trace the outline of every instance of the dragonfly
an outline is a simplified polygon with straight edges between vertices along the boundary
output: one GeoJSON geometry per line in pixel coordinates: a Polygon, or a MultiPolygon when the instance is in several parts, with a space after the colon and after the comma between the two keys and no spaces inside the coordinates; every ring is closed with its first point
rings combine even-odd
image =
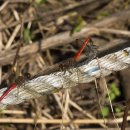
{"type": "Polygon", "coordinates": [[[28,73],[27,72],[26,76],[18,76],[18,77],[15,81],[15,82],[10,85],[11,86],[7,88],[1,96],[0,99],[1,102],[14,88],[16,88],[18,84],[20,86],[21,85],[30,78],[30,74],[28,73]]]}
{"type": "Polygon", "coordinates": [[[97,51],[97,46],[94,45],[92,40],[90,36],[88,36],[83,43],[83,44],[79,50],[75,55],[73,58],[71,58],[64,62],[60,64],[59,63],[59,67],[63,72],[63,70],[65,71],[73,67],[78,67],[82,65],[86,64],[90,61],[96,57],[97,51]],[[84,52],[82,51],[85,51],[85,55],[86,55],[85,59],[84,59],[80,62],[78,62],[79,58],[80,58],[82,53],[84,52]],[[90,44],[90,45],[87,44],[91,43],[90,44]]]}
{"type": "MultiPolygon", "coordinates": [[[[89,61],[93,58],[95,57],[95,46],[94,48],[93,43],[93,42],[90,36],[88,36],[83,43],[81,47],[78,52],[74,55],[74,57],[68,60],[63,63],[62,63],[57,66],[61,69],[59,70],[64,70],[64,71],[71,68],[72,67],[78,66],[77,67],[87,63],[89,61]],[[92,50],[92,54],[90,55],[94,55],[88,59],[85,59],[83,62],[79,63],[77,62],[81,55],[85,49],[90,50],[92,50]],[[88,48],[85,47],[90,43],[91,45],[92,43],[92,45],[88,46],[88,48]]],[[[24,83],[30,79],[32,79],[38,76],[34,76],[33,78],[31,78],[30,74],[28,74],[24,76],[18,76],[18,77],[15,81],[15,82],[11,84],[11,86],[6,89],[3,93],[0,98],[0,102],[1,101],[15,88],[17,87],[15,86],[23,86],[21,85],[25,86],[22,84],[24,83]]],[[[25,89],[27,88],[27,91],[30,93],[34,93],[36,95],[37,92],[26,87],[24,87],[25,89]]],[[[87,54],[89,58],[88,52],[86,52],[86,56],[87,54]]]]}
{"type": "MultiPolygon", "coordinates": [[[[75,77],[74,82],[78,82],[79,84],[80,79],[81,79],[83,83],[83,80],[80,78],[83,78],[84,80],[83,76],[84,78],[85,73],[81,72],[83,71],[78,68],[79,67],[85,64],[86,64],[94,58],[96,57],[97,51],[97,46],[94,45],[92,40],[90,36],[88,36],[83,43],[81,47],[78,52],[74,55],[75,56],[67,60],[60,64],[59,65],[60,70],[64,72],[65,75],[66,71],[70,72],[69,73],[69,75],[65,76],[64,79],[69,82],[69,84],[71,83],[70,78],[72,78],[72,82],[73,80],[72,76],[73,77],[75,77]],[[86,58],[81,61],[83,62],[80,62],[78,61],[81,56],[81,55],[83,52],[84,50],[85,52],[86,58]],[[77,74],[75,75],[73,75],[73,71],[74,73],[76,70],[77,74]],[[75,68],[74,69],[74,70],[71,69],[75,68]],[[75,80],[76,79],[78,80],[75,80]]],[[[56,92],[60,90],[61,89],[57,90],[56,88],[56,92]]],[[[62,86],[61,90],[63,88],[62,86]]]]}

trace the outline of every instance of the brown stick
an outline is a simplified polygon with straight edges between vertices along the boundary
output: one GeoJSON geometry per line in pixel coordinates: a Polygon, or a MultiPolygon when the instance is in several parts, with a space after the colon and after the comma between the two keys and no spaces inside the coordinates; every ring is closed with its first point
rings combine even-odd
{"type": "Polygon", "coordinates": [[[128,112],[130,108],[130,100],[128,100],[126,106],[125,110],[124,111],[123,121],[121,126],[121,130],[125,130],[127,122],[127,120],[128,112]]]}
{"type": "MultiPolygon", "coordinates": [[[[69,31],[58,34],[54,36],[53,36],[41,41],[42,42],[36,42],[32,44],[22,47],[19,54],[20,56],[21,57],[28,56],[33,54],[37,52],[38,52],[39,48],[39,44],[40,46],[40,50],[44,51],[45,50],[49,48],[53,48],[51,47],[67,44],[81,37],[85,36],[86,37],[89,33],[89,35],[93,34],[97,34],[100,32],[94,31],[96,30],[90,27],[90,28],[85,27],[87,28],[83,28],[80,32],[76,33],[75,33],[71,36],[69,31]]],[[[90,26],[102,27],[106,27],[106,26],[108,27],[113,25],[118,21],[125,20],[129,19],[130,14],[130,10],[122,12],[121,12],[105,19],[105,20],[100,21],[97,23],[93,25],[90,26]],[[122,18],[123,15],[123,20],[122,18]]],[[[16,50],[12,50],[8,51],[4,51],[0,53],[0,63],[1,67],[3,65],[10,64],[13,60],[16,53],[16,50]]]]}
{"type": "MultiPolygon", "coordinates": [[[[108,3],[110,1],[108,0],[100,1],[100,2],[96,0],[89,0],[91,1],[87,0],[87,1],[85,0],[78,3],[75,3],[71,5],[68,5],[63,8],[64,7],[56,9],[52,11],[50,11],[43,13],[44,12],[40,13],[39,14],[39,18],[36,16],[30,18],[26,18],[24,21],[24,23],[25,23],[36,20],[42,20],[42,24],[44,21],[44,24],[57,18],[64,13],[66,13],[74,11],[83,10],[83,13],[88,13],[92,11],[97,8],[98,8],[103,5],[108,3]],[[43,18],[47,17],[47,19],[46,20],[43,18]]],[[[15,26],[21,23],[20,21],[15,21],[17,22],[14,22],[11,24],[7,26],[0,26],[0,31],[4,29],[7,29],[15,26]]],[[[15,3],[15,1],[17,2],[18,0],[14,0],[15,3]]],[[[13,1],[10,0],[10,2],[13,2],[13,1]]]]}
{"type": "MultiPolygon", "coordinates": [[[[78,124],[95,124],[104,123],[104,120],[102,119],[97,119],[93,120],[89,119],[78,119],[76,120],[63,120],[64,124],[71,124],[69,123],[78,124]]],[[[21,119],[11,118],[1,118],[0,121],[0,123],[14,123],[18,124],[16,123],[24,124],[22,123],[26,124],[30,124],[28,123],[32,124],[34,123],[34,119],[28,118],[24,119],[26,118],[22,119],[24,118],[21,119]]],[[[37,121],[38,125],[39,123],[50,124],[62,124],[62,119],[48,119],[42,118],[44,119],[38,119],[37,121]]],[[[111,119],[105,119],[105,122],[108,124],[114,124],[115,122],[111,119]]],[[[120,118],[116,119],[117,122],[120,123],[122,122],[122,118],[120,118]]],[[[128,117],[128,120],[130,120],[130,117],[128,117]]]]}

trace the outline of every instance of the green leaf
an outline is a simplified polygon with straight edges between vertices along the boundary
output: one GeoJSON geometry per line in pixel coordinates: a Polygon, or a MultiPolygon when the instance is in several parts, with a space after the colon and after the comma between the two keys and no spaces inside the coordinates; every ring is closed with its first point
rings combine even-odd
{"type": "Polygon", "coordinates": [[[35,0],[35,3],[38,5],[43,4],[47,2],[47,0],[35,0]]]}
{"type": "Polygon", "coordinates": [[[120,96],[121,94],[119,89],[114,82],[113,84],[112,82],[111,86],[111,90],[116,96],[120,96]]]}
{"type": "Polygon", "coordinates": [[[107,11],[103,11],[101,12],[97,15],[97,19],[101,19],[105,17],[109,16],[109,12],[107,11]]]}
{"type": "MultiPolygon", "coordinates": [[[[111,101],[115,100],[116,99],[116,95],[112,92],[110,93],[109,94],[111,101]]],[[[107,99],[107,102],[109,102],[109,98],[107,97],[106,101],[107,99]]]]}
{"type": "Polygon", "coordinates": [[[116,106],[115,111],[116,113],[120,113],[122,111],[121,108],[117,107],[116,106]]]}
{"type": "Polygon", "coordinates": [[[85,22],[82,17],[78,17],[77,22],[73,30],[73,33],[78,32],[84,27],[85,23],[85,22]]]}
{"type": "Polygon", "coordinates": [[[27,43],[31,40],[30,30],[27,28],[25,28],[23,34],[24,41],[27,43]]]}
{"type": "Polygon", "coordinates": [[[105,117],[109,116],[110,111],[108,107],[104,106],[103,108],[102,106],[102,110],[101,115],[105,117]]]}

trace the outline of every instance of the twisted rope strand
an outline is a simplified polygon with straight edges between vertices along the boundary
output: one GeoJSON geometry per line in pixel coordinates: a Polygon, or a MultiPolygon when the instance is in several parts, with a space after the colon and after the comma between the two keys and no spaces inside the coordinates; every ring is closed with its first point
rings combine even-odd
{"type": "MultiPolygon", "coordinates": [[[[123,69],[128,68],[130,65],[130,47],[124,49],[114,53],[106,55],[107,56],[101,57],[99,60],[102,71],[99,67],[96,59],[93,60],[87,64],[79,67],[77,68],[73,68],[69,69],[70,70],[65,72],[67,73],[61,72],[56,72],[48,75],[40,76],[38,77],[25,82],[19,89],[19,93],[17,98],[17,88],[18,86],[11,91],[10,92],[0,103],[0,107],[1,109],[6,107],[7,105],[12,104],[18,104],[26,100],[33,98],[39,97],[39,95],[49,94],[61,89],[65,89],[68,88],[75,86],[79,83],[87,83],[92,81],[96,78],[100,77],[101,70],[103,74],[105,77],[114,71],[119,71],[123,69]],[[35,90],[37,94],[33,95],[31,92],[27,92],[32,89],[34,92],[35,90]],[[28,91],[25,91],[27,90],[23,88],[26,87],[28,91]],[[77,74],[77,70],[78,68],[78,76],[77,74]]],[[[0,90],[0,96],[2,95],[5,90],[5,88],[1,89],[0,90]]]]}

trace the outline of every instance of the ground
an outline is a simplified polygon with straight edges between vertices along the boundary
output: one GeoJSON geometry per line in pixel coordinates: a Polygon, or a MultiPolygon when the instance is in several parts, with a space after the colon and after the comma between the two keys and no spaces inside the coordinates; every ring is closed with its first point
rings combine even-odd
{"type": "MultiPolygon", "coordinates": [[[[56,69],[54,66],[66,60],[71,57],[72,59],[81,47],[84,40],[90,36],[93,42],[96,47],[94,51],[91,47],[89,43],[79,58],[79,63],[89,55],[90,61],[93,53],[96,52],[94,56],[99,58],[111,53],[115,52],[130,46],[129,44],[130,32],[129,33],[130,25],[130,0],[99,0],[101,1],[93,0],[46,0],[4,0],[0,2],[0,69],[1,89],[14,83],[20,74],[27,77],[27,73],[30,73],[31,77],[38,77],[39,73],[43,75],[52,73],[56,71],[64,71],[65,74],[71,65],[56,69]],[[51,71],[48,71],[48,67],[52,66],[51,71]]],[[[114,72],[110,75],[106,77],[101,77],[97,78],[96,82],[84,83],[68,89],[62,90],[62,89],[53,91],[51,94],[43,96],[39,98],[32,99],[16,105],[8,105],[4,111],[1,111],[0,124],[1,122],[0,129],[7,129],[5,130],[14,129],[38,129],[36,130],[45,129],[49,130],[66,129],[86,129],[93,128],[97,129],[104,128],[106,126],[110,128],[117,128],[117,124],[109,122],[107,125],[103,123],[104,118],[112,120],[115,118],[122,118],[125,106],[130,104],[128,101],[130,96],[129,87],[129,81],[130,71],[127,67],[125,70],[114,72]],[[109,95],[103,88],[106,83],[109,90],[109,95]],[[64,124],[65,120],[71,120],[72,122],[68,124],[64,124]],[[71,123],[76,119],[83,123],[71,123]],[[39,123],[40,119],[46,122],[43,123],[39,123]],[[111,107],[110,98],[113,106],[111,109],[111,107]],[[80,119],[91,119],[86,121],[80,119]],[[97,83],[97,89],[95,88],[97,83]],[[111,112],[113,107],[113,113],[111,112]]],[[[119,127],[121,127],[122,119],[119,123],[119,127]]],[[[126,126],[129,127],[129,122],[126,126]]],[[[23,80],[18,82],[24,82],[23,80]]]]}

